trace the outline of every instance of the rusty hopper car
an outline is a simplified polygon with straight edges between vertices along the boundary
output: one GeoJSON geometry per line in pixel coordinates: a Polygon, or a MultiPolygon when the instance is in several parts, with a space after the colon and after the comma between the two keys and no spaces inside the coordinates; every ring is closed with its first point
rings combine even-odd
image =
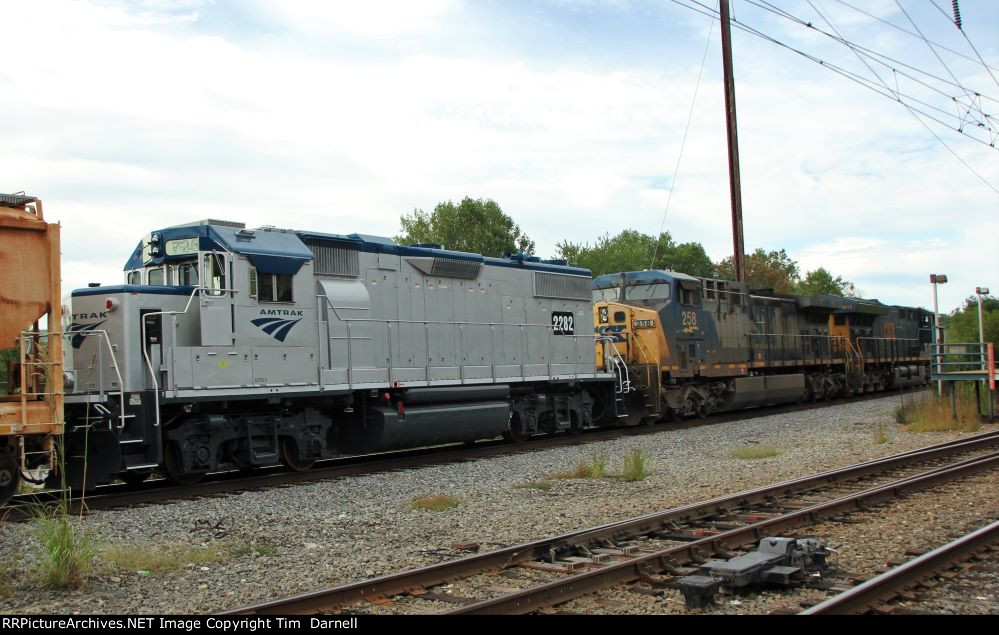
{"type": "Polygon", "coordinates": [[[0,194],[0,335],[0,349],[10,353],[4,357],[7,374],[6,390],[0,393],[0,502],[5,502],[17,490],[20,478],[34,468],[51,467],[55,437],[63,431],[63,386],[60,287],[60,226],[44,221],[41,201],[31,196],[0,194]],[[39,332],[40,321],[47,318],[49,334],[39,332]]]}
{"type": "Polygon", "coordinates": [[[156,468],[179,482],[193,482],[225,463],[246,469],[282,463],[293,469],[306,470],[318,459],[336,454],[489,438],[503,433],[517,440],[537,432],[574,431],[590,425],[597,402],[606,403],[612,375],[595,370],[590,271],[523,255],[500,259],[444,250],[438,245],[398,245],[389,239],[363,235],[337,235],[266,228],[252,230],[233,222],[206,221],[154,231],[140,242],[125,267],[125,284],[72,291],[71,368],[67,382],[67,476],[72,485],[95,484],[117,478],[137,482],[156,468]]]}
{"type": "Polygon", "coordinates": [[[928,349],[932,314],[922,309],[883,305],[877,301],[827,295],[796,297],[749,289],[745,283],[694,277],[672,271],[645,271],[603,275],[594,280],[594,320],[602,349],[614,354],[597,355],[602,368],[615,366],[618,356],[625,364],[616,371],[627,378],[622,398],[629,418],[640,420],[668,419],[757,406],[834,397],[925,384],[928,378],[928,349]]]}

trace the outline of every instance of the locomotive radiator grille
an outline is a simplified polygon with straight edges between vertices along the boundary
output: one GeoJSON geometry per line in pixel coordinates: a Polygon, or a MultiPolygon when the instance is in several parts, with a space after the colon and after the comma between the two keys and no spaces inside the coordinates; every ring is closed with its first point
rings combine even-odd
{"type": "Polygon", "coordinates": [[[539,272],[534,272],[535,296],[562,299],[591,300],[592,295],[591,286],[591,279],[586,277],[539,272]]]}
{"type": "Polygon", "coordinates": [[[310,238],[304,240],[305,244],[313,253],[315,257],[314,266],[315,275],[330,275],[354,277],[359,276],[359,257],[356,245],[344,241],[326,240],[310,238]]]}

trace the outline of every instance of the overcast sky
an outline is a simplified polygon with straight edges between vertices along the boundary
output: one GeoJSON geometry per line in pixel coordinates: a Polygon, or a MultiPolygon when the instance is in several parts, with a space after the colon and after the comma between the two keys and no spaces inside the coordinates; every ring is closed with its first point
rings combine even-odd
{"type": "MultiPolygon", "coordinates": [[[[0,139],[0,192],[27,191],[44,199],[47,217],[63,224],[63,277],[66,290],[91,282],[120,283],[122,266],[140,238],[154,229],[208,217],[326,232],[395,235],[401,214],[464,196],[492,198],[536,241],[538,255],[552,256],[559,240],[582,242],[630,228],[654,235],[662,226],[678,240],[702,242],[714,261],[731,254],[731,236],[718,21],[666,0],[535,0],[206,1],[86,2],[0,0],[0,139]],[[706,44],[707,58],[678,175],[672,179],[706,44]]],[[[999,289],[999,150],[986,145],[997,133],[971,120],[960,135],[962,101],[990,114],[999,112],[999,71],[980,64],[968,40],[991,66],[999,68],[999,1],[961,0],[965,39],[949,19],[950,1],[896,0],[773,1],[787,12],[895,60],[890,64],[922,79],[920,85],[884,66],[866,67],[848,47],[743,0],[733,0],[734,17],[783,42],[874,81],[874,72],[951,127],[924,120],[940,141],[903,106],[780,46],[736,29],[734,47],[747,250],[784,248],[807,270],[822,266],[856,283],[862,293],[888,303],[933,306],[929,273],[948,273],[951,282],[940,289],[941,309],[952,310],[979,285],[999,289]],[[954,50],[935,48],[849,5],[954,50]]]]}

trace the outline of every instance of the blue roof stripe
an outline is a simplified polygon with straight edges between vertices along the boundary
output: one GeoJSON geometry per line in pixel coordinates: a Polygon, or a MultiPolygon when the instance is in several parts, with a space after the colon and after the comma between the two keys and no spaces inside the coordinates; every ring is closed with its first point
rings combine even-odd
{"type": "MultiPolygon", "coordinates": [[[[238,236],[239,229],[213,225],[201,225],[158,230],[163,246],[169,240],[198,237],[203,250],[224,248],[235,253],[262,257],[257,259],[262,263],[271,261],[276,258],[296,259],[298,265],[315,257],[302,241],[312,239],[344,241],[354,244],[358,250],[367,253],[381,253],[408,257],[443,257],[495,266],[581,276],[592,277],[591,270],[540,261],[487,257],[472,253],[433,248],[398,245],[388,238],[358,234],[343,235],[304,231],[295,233],[278,231],[254,230],[254,239],[238,236]]],[[[126,271],[143,267],[141,240],[125,266],[126,271]]],[[[155,264],[189,258],[190,256],[172,257],[160,256],[150,261],[155,264]]]]}
{"type": "Polygon", "coordinates": [[[119,293],[130,293],[154,295],[175,295],[190,296],[196,287],[190,286],[141,285],[113,285],[111,286],[91,287],[73,290],[72,297],[79,297],[99,295],[107,295],[119,293]]]}

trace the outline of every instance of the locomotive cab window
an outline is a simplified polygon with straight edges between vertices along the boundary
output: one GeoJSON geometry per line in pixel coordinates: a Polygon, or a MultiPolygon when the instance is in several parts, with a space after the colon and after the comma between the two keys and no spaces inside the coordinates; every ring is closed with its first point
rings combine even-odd
{"type": "Polygon", "coordinates": [[[605,301],[618,301],[620,297],[620,287],[609,287],[611,288],[593,290],[592,297],[594,302],[605,301]]]}
{"type": "Polygon", "coordinates": [[[147,283],[150,285],[165,285],[165,279],[164,270],[161,268],[156,268],[154,269],[149,269],[147,273],[147,283]]]}
{"type": "Polygon", "coordinates": [[[177,269],[177,284],[181,286],[198,286],[198,272],[196,262],[180,264],[177,269]]]}
{"type": "Polygon", "coordinates": [[[671,296],[671,289],[669,283],[659,283],[657,284],[647,284],[631,286],[625,288],[625,299],[631,301],[647,302],[652,301],[660,302],[669,300],[671,296]]]}
{"type": "Polygon", "coordinates": [[[692,284],[688,285],[681,282],[679,289],[680,299],[680,304],[691,306],[699,306],[701,303],[700,293],[697,284],[692,284]]]}
{"type": "Polygon", "coordinates": [[[293,276],[289,275],[261,273],[254,267],[250,266],[250,297],[257,298],[259,302],[294,303],[292,289],[293,276]]]}
{"type": "Polygon", "coordinates": [[[141,272],[138,270],[133,270],[128,273],[127,278],[127,285],[141,285],[141,272]]]}
{"type": "Polygon", "coordinates": [[[219,253],[205,253],[203,261],[203,275],[204,285],[209,288],[208,294],[214,296],[220,296],[225,293],[226,285],[226,265],[224,255],[219,253]]]}

